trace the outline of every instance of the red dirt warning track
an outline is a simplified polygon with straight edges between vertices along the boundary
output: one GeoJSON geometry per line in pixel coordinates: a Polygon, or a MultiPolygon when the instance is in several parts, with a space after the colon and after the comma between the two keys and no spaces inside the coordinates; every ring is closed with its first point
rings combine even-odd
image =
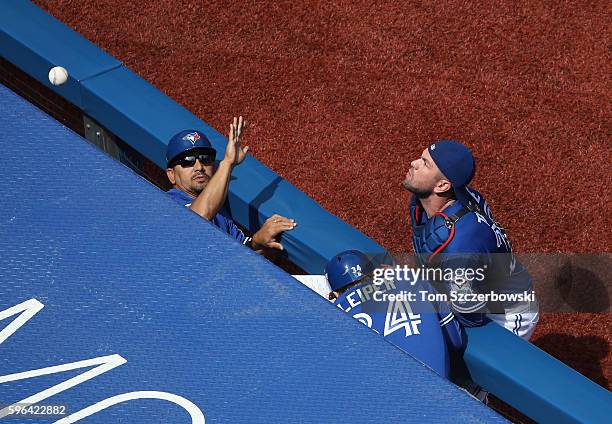
{"type": "MultiPolygon", "coordinates": [[[[528,4],[446,1],[433,4],[385,2],[248,2],[225,4],[183,0],[126,2],[118,0],[35,1],[38,5],[111,54],[223,133],[233,115],[243,114],[249,120],[248,142],[255,156],[328,209],[392,251],[407,251],[410,242],[406,208],[408,196],[400,184],[410,163],[431,141],[444,137],[458,138],[473,149],[479,167],[473,186],[485,194],[497,217],[506,227],[518,252],[610,252],[610,218],[605,212],[612,199],[610,65],[610,9],[607,1],[528,4]]],[[[612,378],[611,314],[549,314],[544,315],[533,339],[536,344],[607,388],[612,378]]]]}

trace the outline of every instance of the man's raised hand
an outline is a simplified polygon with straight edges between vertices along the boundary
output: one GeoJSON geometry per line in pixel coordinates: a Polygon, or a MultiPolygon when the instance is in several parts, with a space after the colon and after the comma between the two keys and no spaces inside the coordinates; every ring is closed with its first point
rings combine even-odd
{"type": "Polygon", "coordinates": [[[249,149],[249,146],[242,146],[242,136],[246,123],[241,115],[239,118],[234,117],[233,121],[230,125],[230,129],[228,137],[228,142],[225,153],[225,157],[233,166],[240,164],[244,159],[249,149]]]}

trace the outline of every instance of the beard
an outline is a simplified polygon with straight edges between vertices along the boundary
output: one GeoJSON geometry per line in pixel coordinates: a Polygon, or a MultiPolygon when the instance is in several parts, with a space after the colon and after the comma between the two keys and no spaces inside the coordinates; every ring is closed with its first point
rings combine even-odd
{"type": "Polygon", "coordinates": [[[414,186],[406,179],[407,180],[404,180],[402,184],[404,188],[414,194],[419,198],[426,198],[430,196],[433,192],[433,188],[428,190],[426,189],[421,189],[414,186]]]}
{"type": "Polygon", "coordinates": [[[192,182],[193,182],[191,187],[194,193],[198,195],[205,189],[209,182],[211,178],[206,174],[202,172],[203,173],[198,173],[193,177],[192,182]],[[202,182],[198,182],[194,179],[197,177],[203,177],[204,181],[202,182]]]}

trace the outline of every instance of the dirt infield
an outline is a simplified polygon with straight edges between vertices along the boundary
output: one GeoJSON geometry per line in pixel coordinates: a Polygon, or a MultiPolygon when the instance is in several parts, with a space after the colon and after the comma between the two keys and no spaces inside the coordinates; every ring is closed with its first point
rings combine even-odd
{"type": "MultiPolygon", "coordinates": [[[[504,224],[518,252],[610,252],[610,219],[605,211],[612,200],[610,61],[609,2],[535,2],[531,5],[455,1],[424,4],[417,2],[351,2],[248,3],[217,5],[194,1],[145,1],[130,3],[118,0],[35,1],[38,5],[110,53],[223,133],[231,117],[242,113],[249,120],[248,141],[255,156],[328,209],[395,253],[409,250],[408,195],[400,186],[409,164],[432,140],[445,137],[460,139],[472,149],[479,165],[473,186],[486,195],[498,220],[504,224]]],[[[608,389],[612,378],[612,321],[610,313],[552,314],[544,314],[533,340],[536,344],[608,389]]]]}

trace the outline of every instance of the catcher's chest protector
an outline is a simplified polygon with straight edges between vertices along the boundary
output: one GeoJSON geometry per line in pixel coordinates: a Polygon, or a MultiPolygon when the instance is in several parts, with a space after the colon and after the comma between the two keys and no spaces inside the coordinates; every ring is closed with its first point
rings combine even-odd
{"type": "Polygon", "coordinates": [[[426,265],[430,263],[435,255],[443,251],[453,239],[455,232],[455,225],[458,220],[471,210],[464,206],[456,212],[450,216],[442,212],[437,212],[429,219],[423,216],[425,213],[418,202],[410,207],[410,211],[413,224],[413,249],[418,261],[422,265],[426,265]]]}

